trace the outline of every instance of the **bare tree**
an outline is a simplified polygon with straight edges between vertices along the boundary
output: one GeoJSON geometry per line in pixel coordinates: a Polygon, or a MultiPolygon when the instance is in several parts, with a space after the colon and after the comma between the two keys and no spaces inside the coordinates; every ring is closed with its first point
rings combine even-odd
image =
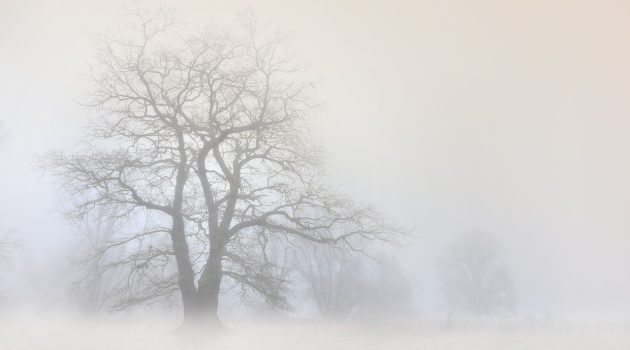
{"type": "Polygon", "coordinates": [[[285,48],[283,39],[249,16],[243,17],[236,28],[227,31],[215,30],[183,37],[174,30],[172,17],[168,13],[137,11],[132,13],[137,25],[129,33],[103,38],[100,56],[92,69],[94,88],[90,105],[101,111],[84,146],[75,152],[50,154],[48,161],[63,188],[81,201],[73,212],[78,219],[97,208],[108,207],[125,212],[127,233],[100,248],[101,254],[123,247],[131,253],[117,263],[131,265],[126,280],[131,282],[120,297],[119,307],[155,300],[179,291],[182,298],[185,321],[216,321],[222,280],[226,278],[243,289],[260,293],[270,304],[285,305],[283,269],[268,258],[270,241],[283,241],[287,246],[313,242],[351,250],[351,238],[357,236],[367,239],[391,239],[398,231],[388,225],[370,208],[356,206],[348,199],[330,192],[322,185],[317,150],[309,140],[305,120],[312,110],[308,98],[311,84],[302,81],[300,71],[285,48]],[[140,228],[139,221],[149,222],[140,228]]]}
{"type": "Polygon", "coordinates": [[[346,251],[316,244],[307,244],[297,249],[296,266],[298,271],[307,288],[309,298],[313,300],[321,316],[325,319],[339,320],[344,319],[364,300],[371,286],[369,267],[366,261],[366,256],[350,254],[346,251]]]}
{"type": "Polygon", "coordinates": [[[442,282],[441,289],[450,311],[450,315],[468,315],[478,318],[500,312],[511,310],[515,304],[514,287],[506,269],[500,262],[494,239],[489,234],[481,232],[474,232],[464,235],[461,239],[450,246],[448,251],[439,262],[439,271],[442,282]]]}
{"type": "Polygon", "coordinates": [[[0,273],[3,272],[12,265],[16,253],[19,247],[19,245],[11,233],[7,231],[0,233],[0,273]]]}
{"type": "MultiPolygon", "coordinates": [[[[2,273],[11,266],[15,257],[16,252],[18,251],[20,246],[13,233],[9,229],[2,227],[2,223],[0,220],[0,274],[2,273]]],[[[5,140],[5,134],[2,123],[0,121],[0,147],[5,140]]]]}
{"type": "Polygon", "coordinates": [[[298,251],[296,266],[307,287],[309,296],[315,303],[321,315],[326,319],[333,319],[340,320],[349,318],[367,321],[388,321],[401,316],[405,316],[411,310],[411,288],[402,273],[400,267],[394,258],[381,254],[376,258],[363,254],[351,254],[346,251],[324,246],[311,244],[302,247],[298,251]]]}
{"type": "MultiPolygon", "coordinates": [[[[4,279],[5,273],[9,271],[12,267],[17,253],[20,249],[20,245],[11,232],[0,227],[0,281],[4,279]]],[[[0,290],[0,302],[4,300],[4,294],[5,290],[0,290]]]]}
{"type": "Polygon", "coordinates": [[[87,314],[96,314],[107,308],[116,307],[118,300],[117,296],[122,294],[123,282],[128,273],[123,270],[131,267],[118,264],[128,253],[125,248],[103,252],[103,248],[116,241],[123,233],[125,229],[123,224],[124,212],[116,212],[113,208],[101,207],[88,213],[78,225],[78,240],[70,247],[69,256],[69,262],[71,266],[72,277],[70,282],[71,294],[78,302],[80,309],[87,314]]]}
{"type": "MultiPolygon", "coordinates": [[[[22,241],[17,236],[15,230],[3,226],[2,218],[0,218],[0,279],[2,279],[4,274],[12,267],[16,258],[22,247],[22,241]]],[[[0,150],[6,139],[7,135],[3,129],[2,121],[0,121],[0,150]]]]}

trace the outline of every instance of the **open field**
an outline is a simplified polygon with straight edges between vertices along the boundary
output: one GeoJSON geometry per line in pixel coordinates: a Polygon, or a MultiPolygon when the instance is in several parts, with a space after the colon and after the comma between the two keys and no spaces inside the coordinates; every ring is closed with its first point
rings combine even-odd
{"type": "Polygon", "coordinates": [[[291,349],[311,350],[322,349],[363,349],[367,350],[408,349],[454,350],[459,349],[572,349],[630,349],[630,326],[603,327],[599,326],[485,326],[451,328],[423,325],[410,325],[400,328],[369,327],[345,324],[323,324],[314,322],[272,323],[265,322],[233,323],[223,333],[200,336],[176,331],[177,324],[172,322],[161,322],[156,320],[116,321],[79,321],[66,318],[4,318],[1,322],[0,343],[5,350],[31,350],[42,349],[53,350],[150,349],[154,350],[193,349],[270,349],[278,350],[291,349]]]}

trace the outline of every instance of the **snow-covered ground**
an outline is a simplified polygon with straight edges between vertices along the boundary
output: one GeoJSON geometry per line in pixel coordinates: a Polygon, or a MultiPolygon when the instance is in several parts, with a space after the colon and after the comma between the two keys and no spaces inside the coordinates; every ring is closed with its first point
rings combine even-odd
{"type": "Polygon", "coordinates": [[[619,325],[606,327],[599,325],[543,326],[508,325],[453,327],[448,328],[443,325],[407,324],[401,327],[385,327],[344,324],[327,324],[303,321],[276,323],[262,321],[231,323],[228,330],[222,333],[202,336],[176,331],[177,325],[174,321],[163,322],[154,318],[127,320],[90,321],[56,317],[22,317],[4,316],[0,322],[0,349],[7,350],[61,350],[148,349],[152,350],[209,349],[256,349],[291,350],[356,349],[367,350],[414,349],[447,350],[462,349],[470,350],[477,349],[548,349],[552,350],[565,349],[577,350],[582,349],[630,349],[630,327],[619,325]]]}

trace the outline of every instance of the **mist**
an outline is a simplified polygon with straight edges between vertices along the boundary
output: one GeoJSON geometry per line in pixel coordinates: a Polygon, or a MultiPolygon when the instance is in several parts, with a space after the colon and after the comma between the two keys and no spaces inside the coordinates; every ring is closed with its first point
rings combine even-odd
{"type": "Polygon", "coordinates": [[[278,348],[282,343],[318,348],[469,348],[500,348],[516,344],[525,348],[622,348],[630,343],[630,219],[630,157],[624,156],[630,147],[630,101],[629,5],[619,1],[562,1],[507,3],[496,1],[230,1],[142,1],[0,1],[0,257],[0,341],[9,349],[117,346],[121,348],[278,348]],[[138,92],[146,78],[129,66],[147,74],[147,93],[138,92]],[[209,125],[202,121],[203,111],[212,117],[209,125]],[[193,322],[195,337],[186,332],[193,322]],[[136,51],[145,40],[147,51],[136,51]]]}

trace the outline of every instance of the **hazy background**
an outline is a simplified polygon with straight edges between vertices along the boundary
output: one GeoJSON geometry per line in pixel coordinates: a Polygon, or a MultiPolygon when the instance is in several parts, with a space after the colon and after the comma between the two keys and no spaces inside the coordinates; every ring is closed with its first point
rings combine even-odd
{"type": "MultiPolygon", "coordinates": [[[[630,4],[624,1],[489,1],[485,0],[383,1],[203,1],[181,0],[145,3],[176,7],[182,20],[200,23],[229,22],[239,10],[252,9],[263,19],[274,19],[292,35],[292,42],[319,83],[319,98],[325,105],[318,115],[316,135],[324,146],[332,180],[346,191],[374,204],[394,220],[412,228],[416,236],[402,254],[402,264],[413,285],[416,308],[430,312],[442,310],[434,270],[435,257],[450,240],[466,231],[480,229],[498,235],[517,288],[520,314],[539,315],[549,312],[575,317],[630,318],[630,97],[630,4]]],[[[122,7],[114,1],[64,1],[0,0],[0,119],[7,137],[0,153],[0,220],[3,226],[16,228],[25,245],[16,269],[26,277],[8,276],[2,286],[29,303],[51,305],[66,287],[54,284],[58,271],[49,271],[55,259],[62,259],[75,229],[67,225],[59,214],[60,200],[45,177],[35,169],[34,155],[76,143],[88,114],[77,103],[84,95],[82,84],[96,34],[114,28],[122,7]]]]}

